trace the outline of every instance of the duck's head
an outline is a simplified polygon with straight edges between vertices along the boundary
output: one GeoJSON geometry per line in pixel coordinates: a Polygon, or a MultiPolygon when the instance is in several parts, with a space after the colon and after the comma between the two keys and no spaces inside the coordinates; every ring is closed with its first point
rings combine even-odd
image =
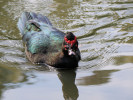
{"type": "Polygon", "coordinates": [[[65,35],[62,47],[63,53],[68,56],[73,57],[77,55],[77,51],[79,50],[78,47],[78,42],[76,36],[71,32],[67,32],[67,34],[65,35]]]}

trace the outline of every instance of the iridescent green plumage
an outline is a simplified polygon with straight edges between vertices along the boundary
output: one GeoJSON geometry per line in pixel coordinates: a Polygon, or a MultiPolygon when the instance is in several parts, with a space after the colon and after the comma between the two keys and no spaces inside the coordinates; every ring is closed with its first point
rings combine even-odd
{"type": "Polygon", "coordinates": [[[18,25],[18,26],[21,31],[21,33],[23,37],[23,40],[26,44],[27,48],[32,54],[37,53],[46,53],[47,51],[50,52],[57,52],[61,50],[61,45],[63,41],[64,37],[65,34],[62,32],[53,27],[49,20],[44,16],[40,15],[36,15],[35,13],[24,13],[19,21],[18,25]],[[23,28],[23,30],[21,30],[21,27],[22,26],[23,25],[24,30],[23,28]],[[19,22],[20,23],[22,23],[22,21],[23,21],[23,24],[22,24],[21,25],[21,26],[20,26],[19,22]],[[41,16],[41,20],[40,18],[39,20],[40,17],[37,16],[41,16]]]}

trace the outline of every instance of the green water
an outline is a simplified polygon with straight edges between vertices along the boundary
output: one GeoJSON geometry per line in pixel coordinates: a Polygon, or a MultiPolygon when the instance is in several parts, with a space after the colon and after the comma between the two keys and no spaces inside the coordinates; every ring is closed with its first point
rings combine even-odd
{"type": "Polygon", "coordinates": [[[90,100],[133,100],[133,35],[133,0],[0,0],[0,100],[90,100]],[[79,63],[79,67],[75,70],[57,70],[52,68],[48,68],[43,66],[34,65],[28,61],[25,55],[23,43],[19,32],[16,25],[19,17],[23,11],[29,11],[43,14],[49,18],[54,26],[64,32],[71,31],[78,37],[80,51],[81,51],[82,60],[79,63]]]}

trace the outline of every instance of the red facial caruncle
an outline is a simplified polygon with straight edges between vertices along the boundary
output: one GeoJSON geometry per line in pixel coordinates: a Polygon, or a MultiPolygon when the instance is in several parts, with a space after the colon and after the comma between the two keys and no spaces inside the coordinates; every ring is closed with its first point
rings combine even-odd
{"type": "Polygon", "coordinates": [[[65,42],[71,45],[72,47],[76,42],[76,35],[73,41],[72,39],[71,41],[69,40],[65,37],[64,38],[65,42]]]}

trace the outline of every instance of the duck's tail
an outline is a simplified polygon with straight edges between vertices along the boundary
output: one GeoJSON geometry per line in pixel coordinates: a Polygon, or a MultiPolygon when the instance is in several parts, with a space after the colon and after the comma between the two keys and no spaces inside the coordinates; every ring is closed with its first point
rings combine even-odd
{"type": "Polygon", "coordinates": [[[40,14],[32,13],[34,12],[26,12],[22,13],[22,14],[18,22],[18,24],[17,24],[20,31],[22,35],[24,34],[25,26],[27,21],[30,20],[37,20],[37,21],[45,23],[52,26],[52,25],[48,18],[47,17],[40,14]]]}

